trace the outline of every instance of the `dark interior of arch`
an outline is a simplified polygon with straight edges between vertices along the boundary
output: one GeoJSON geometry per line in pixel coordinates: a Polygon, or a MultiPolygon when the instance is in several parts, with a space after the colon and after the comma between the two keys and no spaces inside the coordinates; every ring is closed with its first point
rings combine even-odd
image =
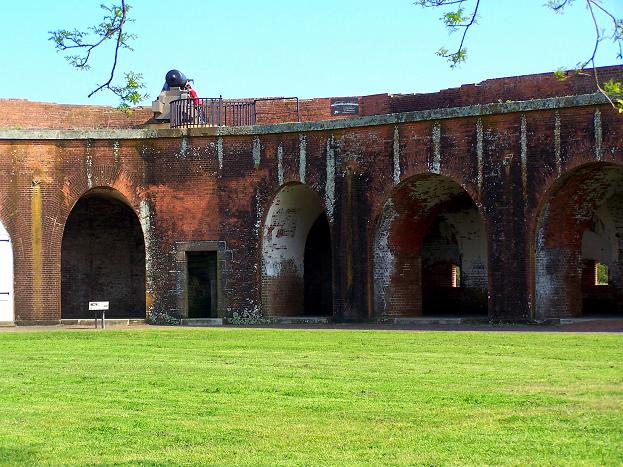
{"type": "Polygon", "coordinates": [[[459,316],[479,314],[486,315],[488,299],[488,260],[485,224],[475,203],[466,191],[452,179],[436,174],[420,174],[406,180],[397,187],[389,200],[385,203],[375,235],[374,256],[374,290],[375,312],[377,316],[406,317],[449,315],[459,316]],[[461,279],[459,287],[454,287],[452,281],[453,267],[460,272],[461,279]]]}
{"type": "Polygon", "coordinates": [[[582,258],[582,315],[618,315],[623,314],[623,281],[621,275],[623,267],[623,191],[619,191],[610,197],[595,210],[588,228],[583,233],[581,254],[582,258]],[[597,268],[599,264],[604,265],[607,272],[603,273],[603,281],[598,281],[598,272],[597,268]]]}
{"type": "Polygon", "coordinates": [[[332,302],[332,259],[330,229],[326,215],[322,212],[311,227],[306,239],[304,257],[304,315],[309,316],[315,316],[332,315],[333,311],[332,302]]]}
{"type": "Polygon", "coordinates": [[[421,255],[422,259],[422,314],[430,316],[454,316],[487,315],[487,291],[486,246],[483,224],[476,205],[466,192],[461,192],[437,207],[423,239],[421,255]],[[461,278],[458,281],[455,275],[461,278]]]}
{"type": "Polygon", "coordinates": [[[77,202],[70,214],[65,227],[62,244],[61,259],[61,314],[63,319],[80,318],[93,318],[92,312],[88,311],[88,301],[110,301],[110,309],[106,314],[106,318],[145,318],[145,246],[141,227],[138,218],[132,209],[122,202],[111,197],[98,194],[84,197],[77,202]]]}
{"type": "Polygon", "coordinates": [[[566,176],[551,193],[541,212],[537,228],[535,284],[536,290],[537,318],[591,315],[604,316],[623,314],[623,167],[601,162],[581,166],[566,176]],[[596,283],[596,266],[599,262],[608,268],[607,284],[601,285],[596,283]]]}

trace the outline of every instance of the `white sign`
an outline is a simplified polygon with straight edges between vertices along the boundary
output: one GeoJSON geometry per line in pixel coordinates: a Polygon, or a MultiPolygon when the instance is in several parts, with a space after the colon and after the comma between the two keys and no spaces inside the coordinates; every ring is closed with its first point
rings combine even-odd
{"type": "Polygon", "coordinates": [[[89,302],[89,311],[93,311],[108,310],[109,308],[109,302],[107,301],[102,301],[98,302],[89,302]]]}

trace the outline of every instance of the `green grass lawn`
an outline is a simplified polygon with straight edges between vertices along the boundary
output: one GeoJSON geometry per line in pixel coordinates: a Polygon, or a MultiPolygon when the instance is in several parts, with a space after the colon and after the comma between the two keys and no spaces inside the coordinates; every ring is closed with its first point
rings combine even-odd
{"type": "Polygon", "coordinates": [[[11,464],[140,464],[408,464],[621,465],[623,461],[623,336],[602,334],[360,331],[344,330],[309,330],[148,328],[131,330],[24,332],[0,333],[0,463],[11,464]]]}

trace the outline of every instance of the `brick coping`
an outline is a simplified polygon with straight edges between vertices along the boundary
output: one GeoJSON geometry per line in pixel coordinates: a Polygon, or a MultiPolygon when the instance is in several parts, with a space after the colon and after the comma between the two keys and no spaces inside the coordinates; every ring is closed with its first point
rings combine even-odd
{"type": "Polygon", "coordinates": [[[0,129],[0,140],[86,140],[90,139],[107,140],[130,139],[175,138],[186,136],[234,136],[321,131],[395,124],[468,117],[488,116],[493,115],[579,107],[608,104],[607,98],[600,93],[578,95],[486,104],[480,104],[461,107],[445,108],[368,116],[349,119],[308,122],[281,123],[234,127],[214,127],[183,129],[146,128],[140,129],[95,129],[83,130],[33,129],[0,129]]]}

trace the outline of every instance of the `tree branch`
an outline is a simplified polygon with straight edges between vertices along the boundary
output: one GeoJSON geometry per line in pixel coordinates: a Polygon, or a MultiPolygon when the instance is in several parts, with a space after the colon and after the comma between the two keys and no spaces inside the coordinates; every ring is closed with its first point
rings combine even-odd
{"type": "Polygon", "coordinates": [[[129,20],[128,15],[130,7],[125,0],[119,0],[120,4],[113,4],[109,6],[101,5],[101,8],[107,12],[101,23],[90,27],[85,31],[63,29],[55,31],[50,31],[50,37],[58,51],[79,50],[82,54],[66,56],[65,59],[74,67],[81,70],[90,70],[90,61],[95,50],[109,40],[115,39],[113,58],[108,79],[88,94],[89,98],[104,89],[108,90],[120,98],[120,108],[129,109],[130,104],[135,104],[148,97],[139,93],[139,89],[145,88],[142,82],[142,75],[132,72],[125,73],[126,84],[122,86],[113,85],[118,64],[120,48],[125,48],[132,50],[128,41],[135,39],[135,35],[123,31],[129,20]],[[93,37],[93,40],[84,40],[93,37]]]}
{"type": "MultiPolygon", "coordinates": [[[[595,41],[592,53],[588,59],[576,65],[576,71],[580,71],[591,65],[597,89],[605,96],[613,106],[623,113],[623,83],[611,80],[605,83],[600,83],[595,61],[601,43],[605,37],[609,36],[618,48],[617,59],[623,59],[623,18],[617,18],[608,8],[603,5],[602,0],[584,0],[583,2],[589,12],[595,31],[595,41]],[[607,35],[600,27],[604,16],[610,24],[611,32],[607,35]]],[[[471,16],[464,16],[463,4],[468,0],[419,0],[414,3],[425,8],[431,8],[452,6],[457,9],[443,13],[441,19],[450,33],[455,32],[460,28],[464,28],[457,50],[451,53],[444,46],[435,53],[449,60],[452,68],[466,60],[466,50],[464,46],[469,29],[475,24],[480,2],[480,0],[476,0],[475,6],[471,16]]],[[[573,4],[575,0],[547,0],[546,6],[556,13],[563,13],[565,8],[573,4]]],[[[558,79],[564,79],[568,76],[562,69],[554,73],[558,79]]]]}

